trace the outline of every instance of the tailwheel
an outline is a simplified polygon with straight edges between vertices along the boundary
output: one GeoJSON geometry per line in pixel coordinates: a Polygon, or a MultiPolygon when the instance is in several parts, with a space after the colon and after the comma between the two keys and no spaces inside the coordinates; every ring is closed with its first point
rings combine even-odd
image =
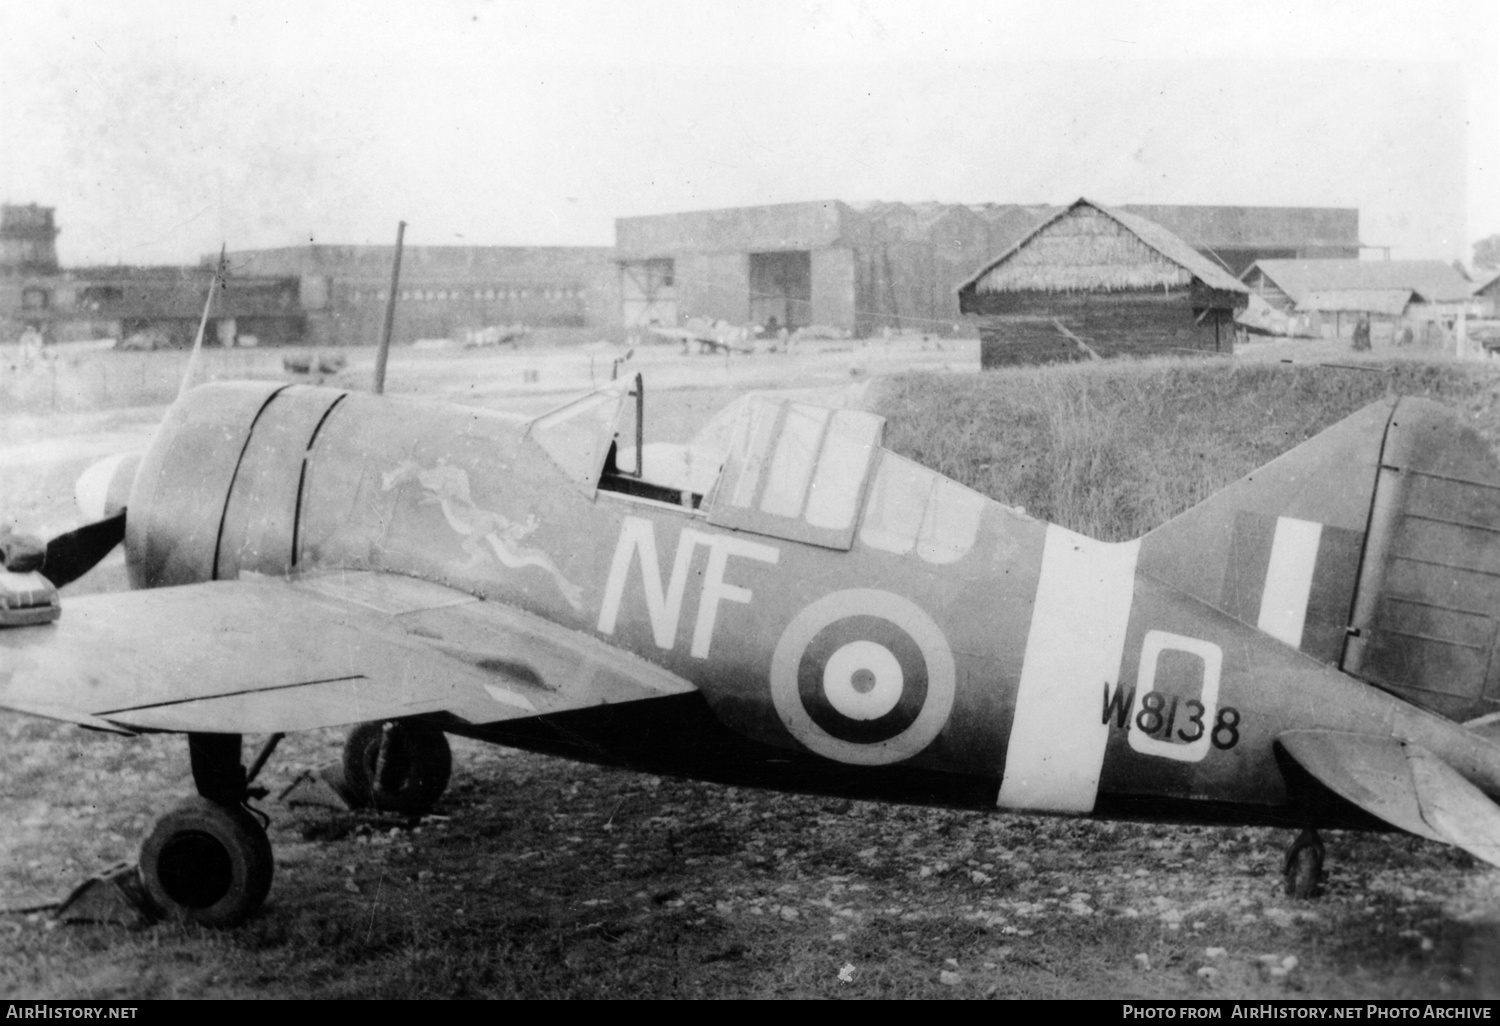
{"type": "Polygon", "coordinates": [[[1287,853],[1284,864],[1285,893],[1290,897],[1305,899],[1316,897],[1321,893],[1325,848],[1315,829],[1307,828],[1302,831],[1287,853]]]}
{"type": "Polygon", "coordinates": [[[422,722],[366,722],[353,729],[346,741],[343,760],[344,786],[358,805],[413,816],[423,815],[432,809],[445,790],[451,774],[452,759],[447,737],[439,730],[422,722]]]}
{"type": "Polygon", "coordinates": [[[169,918],[214,927],[234,926],[259,909],[269,891],[273,874],[273,852],[264,828],[244,806],[226,806],[195,796],[160,818],[140,849],[139,865],[140,879],[157,910],[169,918]]]}

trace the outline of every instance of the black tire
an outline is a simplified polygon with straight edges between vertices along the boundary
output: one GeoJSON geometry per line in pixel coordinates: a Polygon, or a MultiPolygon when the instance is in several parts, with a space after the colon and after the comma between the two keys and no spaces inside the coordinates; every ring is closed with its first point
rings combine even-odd
{"type": "Polygon", "coordinates": [[[213,927],[233,927],[260,908],[270,890],[274,868],[272,849],[262,825],[242,807],[227,807],[195,796],[160,818],[142,845],[139,861],[141,881],[152,903],[167,918],[213,927]]]}
{"type": "Polygon", "coordinates": [[[411,816],[419,816],[431,811],[444,792],[451,776],[452,758],[447,738],[440,730],[422,723],[392,722],[383,785],[378,772],[379,755],[386,724],[369,721],[354,728],[346,741],[343,760],[344,786],[359,805],[411,816]]]}

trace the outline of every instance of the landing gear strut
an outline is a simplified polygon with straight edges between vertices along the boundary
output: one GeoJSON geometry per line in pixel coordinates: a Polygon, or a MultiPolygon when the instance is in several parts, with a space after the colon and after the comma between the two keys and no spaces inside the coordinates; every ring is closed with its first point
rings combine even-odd
{"type": "MultiPolygon", "coordinates": [[[[283,735],[271,735],[247,771],[241,758],[242,736],[229,734],[189,734],[191,769],[198,794],[158,819],[141,848],[137,867],[124,863],[78,887],[56,910],[57,919],[132,921],[146,915],[219,928],[237,925],[259,909],[270,891],[275,865],[264,816],[246,803],[267,793],[253,782],[283,735]]],[[[422,722],[396,721],[365,723],[351,731],[344,750],[342,790],[355,804],[416,817],[429,811],[444,792],[451,773],[451,753],[445,734],[422,722]]]]}
{"type": "Polygon", "coordinates": [[[1316,830],[1312,828],[1304,828],[1286,854],[1283,871],[1286,895],[1301,899],[1313,898],[1321,892],[1325,848],[1316,830]]]}

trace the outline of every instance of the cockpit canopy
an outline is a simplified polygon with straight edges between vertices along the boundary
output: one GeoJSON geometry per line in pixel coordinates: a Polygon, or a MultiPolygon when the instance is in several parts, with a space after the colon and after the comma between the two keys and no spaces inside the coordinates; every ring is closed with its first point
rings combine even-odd
{"type": "Polygon", "coordinates": [[[644,394],[638,375],[609,386],[540,417],[529,426],[528,434],[576,484],[592,496],[600,490],[704,512],[712,525],[837,549],[850,549],[857,530],[864,545],[896,553],[916,552],[927,562],[950,562],[972,546],[983,497],[927,468],[881,449],[885,418],[864,411],[826,408],[762,395],[745,395],[720,412],[688,444],[643,443],[644,394]],[[620,429],[634,398],[634,437],[622,439],[620,429]]]}

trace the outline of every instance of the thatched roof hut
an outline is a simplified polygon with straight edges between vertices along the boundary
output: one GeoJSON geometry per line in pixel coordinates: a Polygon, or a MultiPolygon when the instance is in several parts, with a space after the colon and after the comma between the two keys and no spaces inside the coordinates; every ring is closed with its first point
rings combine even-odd
{"type": "Polygon", "coordinates": [[[1045,219],[1003,253],[987,262],[957,288],[961,310],[979,319],[986,365],[1163,351],[1224,351],[1232,348],[1234,312],[1245,305],[1250,290],[1227,271],[1154,222],[1082,198],[1045,219]]]}
{"type": "Polygon", "coordinates": [[[1209,287],[1233,293],[1249,293],[1246,286],[1172,233],[1149,220],[1082,199],[1050,216],[970,277],[958,290],[961,295],[970,288],[975,293],[1034,290],[1052,292],[1084,290],[1120,291],[1155,286],[1179,287],[1189,285],[1196,278],[1209,287]]]}

